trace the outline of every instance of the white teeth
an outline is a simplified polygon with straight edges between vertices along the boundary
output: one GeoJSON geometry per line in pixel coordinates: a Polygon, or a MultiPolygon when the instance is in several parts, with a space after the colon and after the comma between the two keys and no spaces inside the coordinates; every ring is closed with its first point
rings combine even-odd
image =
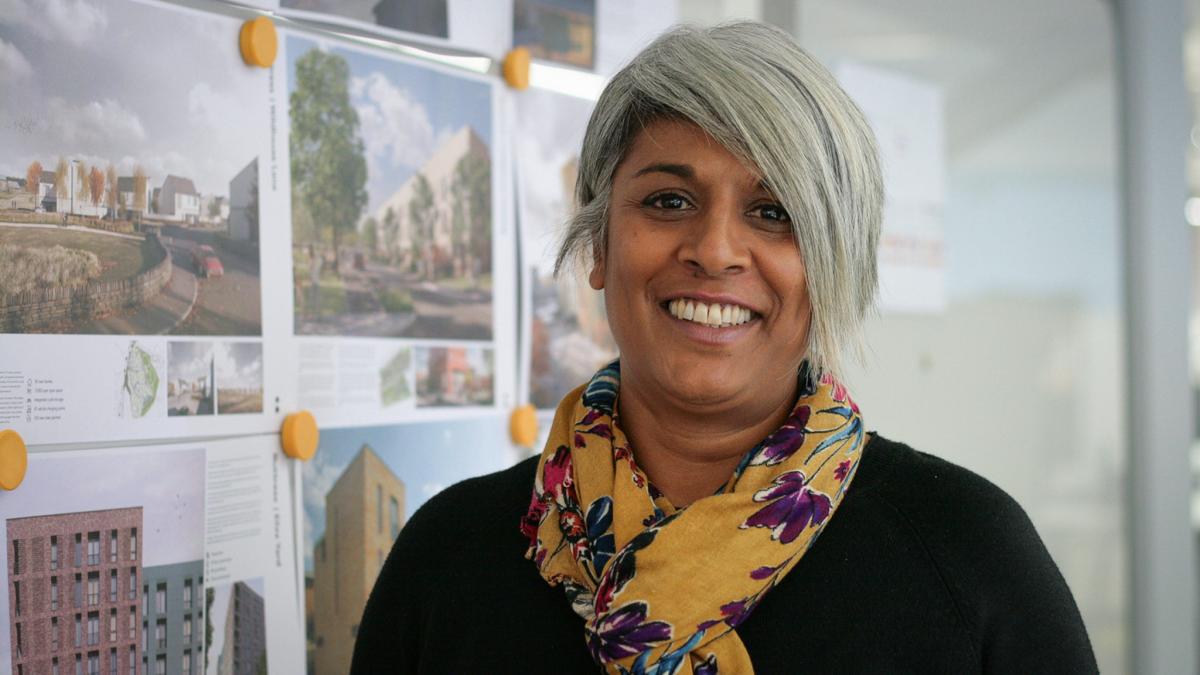
{"type": "Polygon", "coordinates": [[[682,320],[686,320],[714,327],[733,326],[748,322],[752,317],[752,312],[747,308],[735,305],[709,304],[683,298],[678,298],[668,302],[668,309],[672,316],[682,320]]]}

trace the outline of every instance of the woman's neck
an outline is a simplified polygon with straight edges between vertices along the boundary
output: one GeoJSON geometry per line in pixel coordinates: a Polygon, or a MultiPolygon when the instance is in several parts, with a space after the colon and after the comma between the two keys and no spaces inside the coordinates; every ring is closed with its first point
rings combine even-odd
{"type": "Polygon", "coordinates": [[[748,400],[697,404],[673,399],[657,388],[641,387],[637,377],[628,377],[623,371],[619,393],[619,413],[622,427],[633,449],[637,463],[658,490],[678,509],[713,493],[727,482],[743,455],[784,422],[792,410],[797,392],[795,377],[779,381],[777,387],[757,390],[748,400]]]}

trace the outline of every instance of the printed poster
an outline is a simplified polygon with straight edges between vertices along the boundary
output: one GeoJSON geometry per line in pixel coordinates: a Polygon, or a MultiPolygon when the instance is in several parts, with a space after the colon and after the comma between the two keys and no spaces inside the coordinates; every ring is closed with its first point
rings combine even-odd
{"type": "Polygon", "coordinates": [[[592,106],[590,101],[533,88],[517,96],[517,139],[514,143],[517,168],[518,200],[524,267],[522,347],[522,398],[541,410],[552,410],[570,390],[589,380],[596,371],[617,356],[616,346],[609,331],[602,292],[591,289],[586,278],[588,270],[586,260],[569,267],[556,279],[553,272],[557,248],[572,207],[582,138],[592,106]]]}
{"type": "Polygon", "coordinates": [[[501,58],[506,52],[510,42],[507,28],[511,24],[512,6],[510,2],[497,2],[493,0],[281,0],[280,7],[284,16],[321,25],[342,26],[361,29],[401,43],[458,48],[478,52],[492,58],[501,58]]]}
{"type": "Polygon", "coordinates": [[[299,407],[312,410],[323,427],[453,417],[511,406],[516,381],[514,243],[509,214],[511,185],[499,121],[495,80],[289,32],[286,39],[291,200],[292,323],[299,407]]]}
{"type": "Polygon", "coordinates": [[[49,11],[43,3],[15,0],[0,15],[1,117],[12,121],[0,128],[0,424],[18,430],[29,444],[262,431],[278,428],[277,397],[288,397],[269,377],[283,354],[270,338],[284,320],[278,309],[286,273],[275,257],[260,253],[281,245],[274,223],[286,193],[279,189],[270,110],[281,71],[247,67],[236,50],[237,19],[149,2],[76,0],[70,13],[49,11]],[[229,49],[215,48],[226,37],[229,49]]]}
{"type": "Polygon", "coordinates": [[[467,478],[504,469],[517,460],[507,437],[506,419],[498,416],[465,420],[392,426],[345,428],[322,432],[318,452],[303,467],[303,541],[305,617],[309,674],[345,672],[349,669],[356,630],[373,584],[403,526],[419,507],[443,489],[467,478]],[[350,548],[336,542],[357,541],[361,543],[350,548]]]}
{"type": "Polygon", "coordinates": [[[89,672],[188,673],[291,673],[299,671],[300,651],[292,529],[291,488],[276,438],[260,436],[206,444],[154,446],[32,454],[25,480],[17,490],[0,495],[5,545],[2,572],[6,593],[0,595],[0,610],[7,627],[0,635],[0,669],[15,673],[89,672]],[[232,593],[239,603],[221,602],[232,593]]]}

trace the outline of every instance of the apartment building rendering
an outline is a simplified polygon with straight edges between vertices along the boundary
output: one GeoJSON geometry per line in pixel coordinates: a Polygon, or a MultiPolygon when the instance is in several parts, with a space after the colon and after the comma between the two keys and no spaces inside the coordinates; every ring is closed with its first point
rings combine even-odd
{"type": "Polygon", "coordinates": [[[142,654],[137,632],[142,623],[141,613],[143,512],[141,507],[112,509],[8,519],[6,532],[11,670],[14,675],[65,675],[72,673],[136,675],[141,672],[142,654]]]}
{"type": "Polygon", "coordinates": [[[224,626],[224,642],[218,662],[218,675],[259,675],[266,672],[266,646],[264,602],[262,596],[245,583],[240,581],[233,584],[224,626]]]}
{"type": "Polygon", "coordinates": [[[313,602],[307,607],[313,632],[310,636],[310,675],[333,675],[346,672],[349,668],[358,625],[367,599],[385,559],[404,523],[405,485],[369,446],[364,444],[343,471],[325,497],[325,531],[313,548],[313,602]]]}
{"type": "Polygon", "coordinates": [[[144,567],[142,591],[142,656],[143,672],[147,675],[200,675],[204,672],[205,596],[203,581],[203,560],[194,560],[186,562],[144,567]]]}

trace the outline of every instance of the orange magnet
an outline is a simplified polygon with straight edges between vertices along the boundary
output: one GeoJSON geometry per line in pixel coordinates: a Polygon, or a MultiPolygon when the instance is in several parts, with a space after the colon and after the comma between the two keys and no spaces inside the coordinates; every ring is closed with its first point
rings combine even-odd
{"type": "Polygon", "coordinates": [[[507,84],[512,88],[518,90],[524,90],[529,87],[530,79],[531,53],[527,48],[519,46],[508,52],[502,61],[502,74],[507,84]]]}
{"type": "Polygon", "coordinates": [[[301,411],[289,415],[285,418],[281,432],[281,442],[284,453],[290,457],[307,461],[314,455],[319,443],[319,431],[314,417],[309,411],[301,411]]]}
{"type": "Polygon", "coordinates": [[[17,488],[25,478],[28,462],[28,454],[26,446],[22,438],[17,432],[10,429],[0,430],[0,488],[11,491],[17,488]]]}
{"type": "Polygon", "coordinates": [[[538,422],[534,405],[526,404],[515,409],[510,415],[510,435],[514,444],[523,447],[532,448],[537,441],[538,433],[538,422]]]}
{"type": "Polygon", "coordinates": [[[262,16],[246,21],[242,26],[239,36],[239,44],[242,57],[247,65],[267,68],[271,66],[276,58],[278,42],[277,32],[273,23],[269,18],[262,16]]]}

